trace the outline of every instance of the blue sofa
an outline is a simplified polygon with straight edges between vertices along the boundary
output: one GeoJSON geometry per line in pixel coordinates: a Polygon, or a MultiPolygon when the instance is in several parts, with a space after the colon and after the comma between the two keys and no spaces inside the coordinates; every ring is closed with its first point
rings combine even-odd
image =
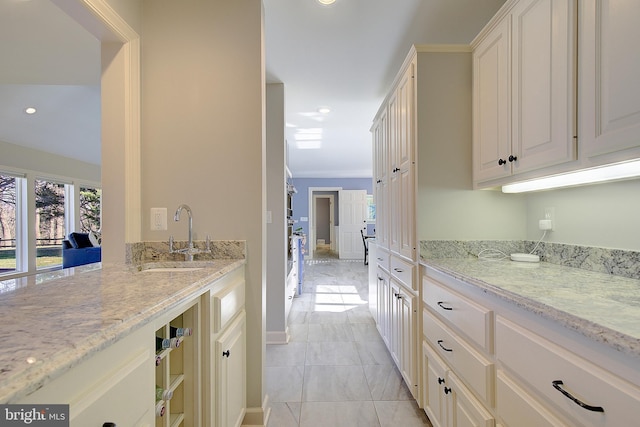
{"type": "Polygon", "coordinates": [[[70,233],[67,239],[62,242],[62,260],[63,268],[67,268],[101,261],[101,246],[93,246],[89,237],[88,233],[70,233]]]}

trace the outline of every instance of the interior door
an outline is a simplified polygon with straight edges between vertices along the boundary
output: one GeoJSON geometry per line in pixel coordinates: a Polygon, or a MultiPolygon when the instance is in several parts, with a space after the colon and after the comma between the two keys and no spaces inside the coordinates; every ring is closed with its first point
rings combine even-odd
{"type": "Polygon", "coordinates": [[[360,232],[365,230],[366,224],[366,211],[367,207],[366,196],[366,190],[339,190],[339,255],[340,259],[364,259],[364,246],[360,232]]]}

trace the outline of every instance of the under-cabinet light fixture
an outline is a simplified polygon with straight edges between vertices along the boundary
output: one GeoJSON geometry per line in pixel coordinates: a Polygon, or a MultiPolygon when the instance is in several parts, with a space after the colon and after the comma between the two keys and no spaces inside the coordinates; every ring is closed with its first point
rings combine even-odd
{"type": "Polygon", "coordinates": [[[336,0],[316,0],[320,3],[324,5],[329,5],[335,3],[336,0]]]}
{"type": "Polygon", "coordinates": [[[598,167],[580,170],[579,171],[556,175],[502,186],[502,193],[515,193],[536,191],[574,186],[610,181],[640,177],[640,159],[598,167]]]}

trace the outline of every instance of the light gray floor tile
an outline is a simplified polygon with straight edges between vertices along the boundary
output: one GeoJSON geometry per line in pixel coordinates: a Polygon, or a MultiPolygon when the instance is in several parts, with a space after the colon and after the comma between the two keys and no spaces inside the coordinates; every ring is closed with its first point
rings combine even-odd
{"type": "Polygon", "coordinates": [[[422,427],[431,425],[423,410],[418,407],[415,401],[375,401],[374,404],[377,412],[381,427],[422,427]]]}
{"type": "Polygon", "coordinates": [[[271,410],[268,422],[267,427],[298,427],[300,422],[301,402],[271,402],[270,406],[271,410]]]}
{"type": "Polygon", "coordinates": [[[265,377],[265,383],[268,396],[269,395],[271,402],[300,402],[302,398],[304,372],[304,368],[300,366],[293,366],[291,367],[265,367],[264,371],[265,377]]]}
{"type": "Polygon", "coordinates": [[[369,386],[373,400],[387,401],[392,400],[398,401],[403,400],[413,400],[411,393],[395,365],[369,365],[363,367],[369,386]]]}
{"type": "Polygon", "coordinates": [[[376,324],[364,323],[355,323],[351,324],[351,328],[355,341],[360,342],[383,342],[381,337],[375,325],[376,324]]]}
{"type": "Polygon", "coordinates": [[[300,427],[375,427],[380,426],[373,402],[361,401],[355,402],[303,402],[302,405],[300,427]]]}
{"type": "Polygon", "coordinates": [[[305,364],[307,346],[307,342],[290,342],[287,344],[274,344],[266,346],[265,362],[265,366],[269,367],[278,366],[301,366],[305,364]]]}
{"type": "Polygon", "coordinates": [[[343,305],[339,304],[340,305],[318,305],[315,310],[324,310],[322,311],[315,311],[311,313],[309,319],[309,323],[348,323],[348,317],[343,305]]]}
{"type": "Polygon", "coordinates": [[[361,360],[354,342],[309,342],[307,348],[306,365],[361,365],[361,360]]]}
{"type": "Polygon", "coordinates": [[[290,337],[288,345],[267,345],[265,376],[265,388],[271,403],[271,412],[268,427],[339,427],[343,426],[384,427],[431,427],[423,410],[418,408],[378,332],[368,306],[368,284],[367,267],[358,262],[332,259],[305,264],[303,294],[294,298],[288,321],[290,337]]]}
{"type": "Polygon", "coordinates": [[[300,324],[290,324],[288,328],[289,336],[290,334],[289,342],[304,342],[308,341],[308,333],[309,329],[307,323],[302,323],[300,324]]]}
{"type": "Polygon", "coordinates": [[[330,323],[326,324],[310,324],[308,328],[308,342],[354,342],[354,336],[351,330],[350,324],[346,323],[330,323]]]}
{"type": "Polygon", "coordinates": [[[307,366],[305,369],[303,389],[303,402],[342,401],[362,401],[371,400],[371,396],[364,372],[361,366],[307,366]]]}
{"type": "Polygon", "coordinates": [[[356,347],[363,365],[393,365],[394,363],[390,353],[381,338],[379,341],[361,342],[356,342],[356,347]]]}

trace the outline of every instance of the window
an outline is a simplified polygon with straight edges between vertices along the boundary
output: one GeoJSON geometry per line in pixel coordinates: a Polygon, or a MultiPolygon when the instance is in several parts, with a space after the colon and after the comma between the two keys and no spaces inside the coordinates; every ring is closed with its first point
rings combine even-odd
{"type": "Polygon", "coordinates": [[[17,228],[16,219],[17,193],[16,177],[7,175],[0,174],[0,274],[11,272],[15,272],[17,266],[16,253],[16,232],[17,228]]]}
{"type": "Polygon", "coordinates": [[[87,233],[91,231],[98,233],[101,228],[101,189],[97,188],[81,187],[79,194],[80,207],[79,211],[80,219],[80,231],[87,233]]]}
{"type": "Polygon", "coordinates": [[[0,277],[18,277],[50,269],[59,269],[62,265],[62,243],[70,232],[99,232],[101,225],[101,190],[98,185],[88,182],[78,184],[64,177],[47,177],[27,171],[8,168],[0,170],[0,277]]]}
{"type": "Polygon", "coordinates": [[[65,196],[68,192],[67,185],[40,179],[35,179],[35,201],[36,205],[35,214],[36,240],[36,266],[38,269],[61,265],[62,263],[62,242],[65,238],[66,210],[65,196]]]}

